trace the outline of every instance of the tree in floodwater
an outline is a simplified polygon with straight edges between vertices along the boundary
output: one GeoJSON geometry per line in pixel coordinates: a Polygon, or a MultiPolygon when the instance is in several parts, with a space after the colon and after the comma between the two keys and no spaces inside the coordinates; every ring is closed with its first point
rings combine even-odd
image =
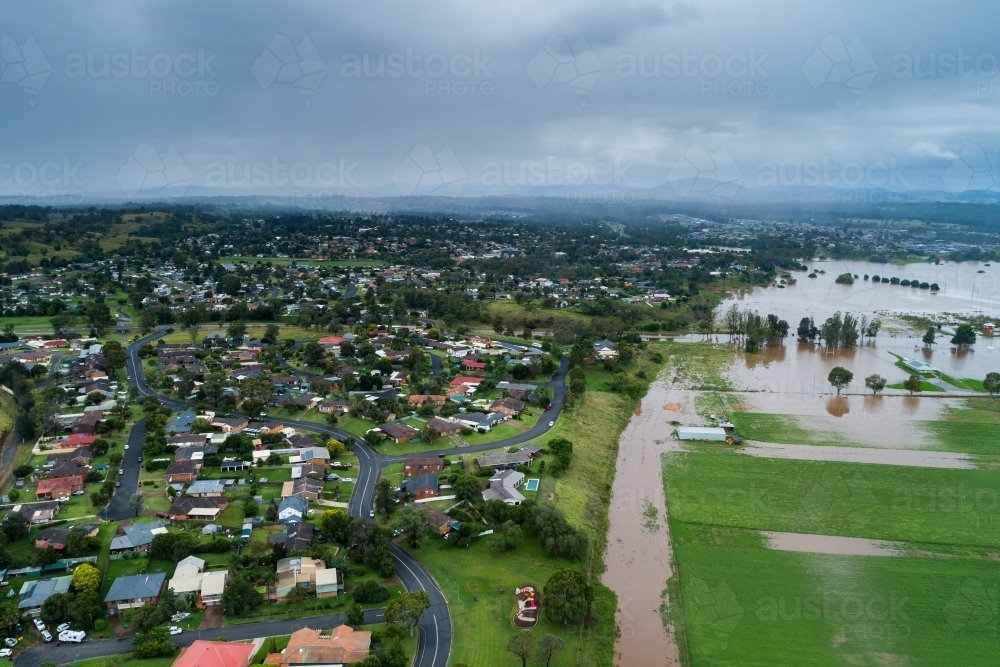
{"type": "Polygon", "coordinates": [[[873,394],[877,394],[885,388],[887,381],[884,377],[878,374],[869,375],[865,380],[865,384],[867,388],[872,390],[873,394]]]}
{"type": "Polygon", "coordinates": [[[922,391],[922,383],[920,378],[915,375],[910,375],[903,383],[903,388],[910,392],[911,395],[922,391]]]}
{"type": "Polygon", "coordinates": [[[832,386],[836,388],[838,397],[840,394],[841,390],[849,385],[853,380],[853,373],[845,368],[839,366],[832,369],[828,376],[828,380],[832,386]]]}
{"type": "Polygon", "coordinates": [[[926,345],[933,345],[935,342],[935,330],[933,327],[929,327],[921,340],[926,345]]]}

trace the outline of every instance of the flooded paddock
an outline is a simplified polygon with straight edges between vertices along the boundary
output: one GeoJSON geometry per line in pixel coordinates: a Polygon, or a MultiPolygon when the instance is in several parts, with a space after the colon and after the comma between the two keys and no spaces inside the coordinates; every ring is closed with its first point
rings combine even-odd
{"type": "Polygon", "coordinates": [[[880,540],[850,537],[797,533],[763,531],[761,534],[766,540],[768,548],[775,550],[808,553],[836,555],[879,556],[900,556],[901,552],[899,546],[892,542],[880,540]]]}

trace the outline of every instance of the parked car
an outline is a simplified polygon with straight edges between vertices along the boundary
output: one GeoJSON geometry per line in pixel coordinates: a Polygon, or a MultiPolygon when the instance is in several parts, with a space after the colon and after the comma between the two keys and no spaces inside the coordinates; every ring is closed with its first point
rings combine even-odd
{"type": "Polygon", "coordinates": [[[50,632],[46,629],[45,630],[41,630],[41,635],[44,641],[44,642],[48,643],[52,642],[53,638],[50,632]]]}
{"type": "Polygon", "coordinates": [[[555,423],[554,421],[550,421],[548,425],[550,427],[554,427],[555,423]]]}
{"type": "Polygon", "coordinates": [[[87,634],[83,631],[66,630],[59,633],[58,637],[60,642],[81,643],[85,638],[87,634]]]}
{"type": "Polygon", "coordinates": [[[118,473],[120,475],[124,474],[124,470],[121,468],[119,468],[118,473]]]}
{"type": "Polygon", "coordinates": [[[129,445],[127,443],[124,447],[125,450],[128,450],[129,449],[129,445]]]}
{"type": "Polygon", "coordinates": [[[173,615],[170,620],[176,623],[182,621],[191,616],[191,612],[180,612],[173,615]]]}
{"type": "Polygon", "coordinates": [[[82,490],[78,490],[73,492],[72,495],[77,496],[81,496],[85,495],[86,492],[82,490]]]}
{"type": "Polygon", "coordinates": [[[116,481],[115,486],[117,487],[121,487],[121,483],[120,481],[116,481]]]}
{"type": "Polygon", "coordinates": [[[2,648],[4,649],[0,649],[0,657],[8,657],[12,655],[12,649],[10,648],[2,648]]]}
{"type": "Polygon", "coordinates": [[[370,518],[375,518],[375,511],[373,508],[370,512],[370,518]]]}
{"type": "Polygon", "coordinates": [[[169,629],[169,634],[172,635],[177,635],[182,633],[184,631],[178,626],[170,626],[169,629]]]}
{"type": "Polygon", "coordinates": [[[40,632],[46,629],[45,623],[43,622],[41,618],[34,618],[33,622],[35,626],[38,630],[40,632]]]}
{"type": "Polygon", "coordinates": [[[8,647],[14,647],[18,643],[18,639],[15,637],[9,637],[4,639],[4,644],[8,647]]]}
{"type": "Polygon", "coordinates": [[[138,462],[141,463],[143,462],[143,457],[141,456],[138,457],[138,462]]]}
{"type": "Polygon", "coordinates": [[[155,516],[158,518],[169,518],[169,517],[168,513],[164,512],[157,512],[155,516]]]}
{"type": "Polygon", "coordinates": [[[57,625],[56,631],[58,632],[62,632],[70,629],[72,624],[68,623],[64,623],[58,626],[57,625]]]}

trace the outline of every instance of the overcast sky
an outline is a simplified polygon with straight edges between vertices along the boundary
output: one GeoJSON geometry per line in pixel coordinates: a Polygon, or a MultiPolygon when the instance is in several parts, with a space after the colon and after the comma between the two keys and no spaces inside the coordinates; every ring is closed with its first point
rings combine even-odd
{"type": "Polygon", "coordinates": [[[609,197],[642,194],[727,200],[775,188],[937,190],[960,197],[996,187],[1000,116],[998,3],[868,2],[812,3],[788,0],[687,2],[423,2],[47,2],[6,0],[0,8],[4,76],[0,91],[0,195],[89,197],[145,199],[186,194],[284,194],[336,203],[338,198],[372,195],[602,192],[609,197]]]}

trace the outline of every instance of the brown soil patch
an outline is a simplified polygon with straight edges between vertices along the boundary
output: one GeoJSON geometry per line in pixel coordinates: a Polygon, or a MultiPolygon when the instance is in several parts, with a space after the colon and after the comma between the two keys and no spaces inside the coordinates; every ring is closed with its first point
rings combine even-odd
{"type": "Polygon", "coordinates": [[[637,401],[633,414],[636,416],[640,416],[642,413],[642,405],[641,401],[637,401]]]}
{"type": "Polygon", "coordinates": [[[206,607],[204,616],[202,621],[198,628],[200,630],[219,628],[223,626],[223,610],[221,606],[215,606],[211,607],[206,607]]]}
{"type": "Polygon", "coordinates": [[[664,410],[671,411],[680,411],[682,406],[678,403],[666,403],[663,407],[664,410]]]}

